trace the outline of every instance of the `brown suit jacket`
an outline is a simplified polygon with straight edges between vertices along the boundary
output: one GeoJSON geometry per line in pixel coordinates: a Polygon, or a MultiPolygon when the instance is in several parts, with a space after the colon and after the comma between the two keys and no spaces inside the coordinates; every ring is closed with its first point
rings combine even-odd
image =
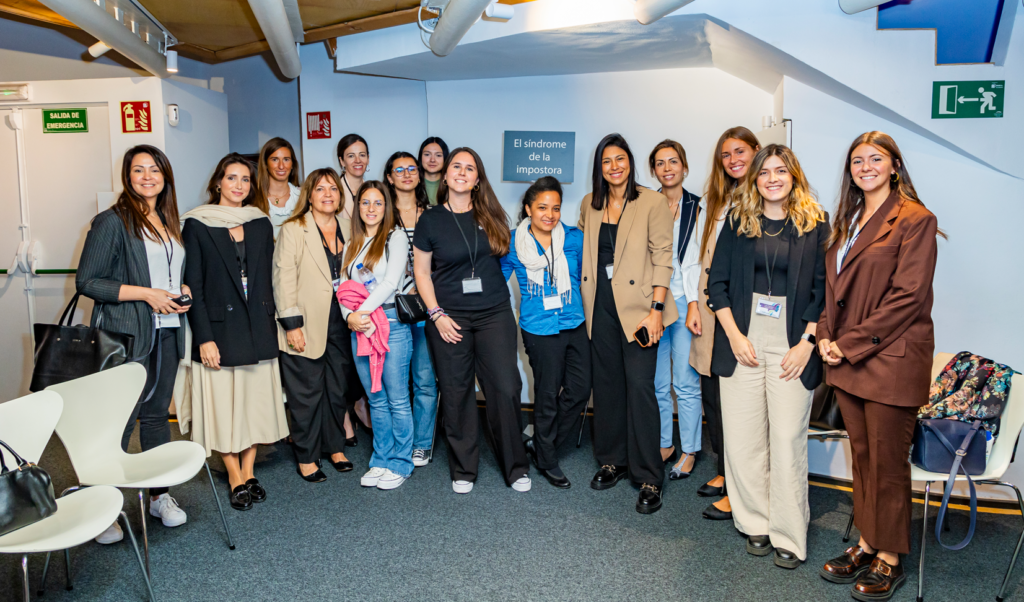
{"type": "Polygon", "coordinates": [[[837,257],[841,244],[834,244],[826,254],[826,304],[817,325],[817,338],[835,341],[846,358],[839,365],[827,367],[826,382],[851,394],[887,405],[911,407],[927,403],[934,347],[934,331],[931,315],[933,300],[932,283],[937,255],[937,219],[924,205],[902,199],[894,192],[869,220],[844,260],[842,272],[837,275],[837,257]]]}
{"type": "MultiPolygon", "coordinates": [[[[640,195],[636,200],[626,203],[619,221],[615,250],[615,266],[612,281],[615,304],[626,339],[632,343],[637,325],[650,313],[654,286],[669,287],[673,270],[672,259],[673,228],[674,222],[666,197],[650,189],[640,188],[640,195]]],[[[593,310],[598,277],[606,277],[603,267],[597,266],[600,227],[604,211],[596,210],[591,205],[592,194],[587,194],[582,201],[578,228],[584,232],[583,259],[583,277],[581,285],[588,335],[591,333],[593,310]]],[[[666,294],[663,323],[666,327],[678,319],[678,312],[671,294],[666,294]]]]}
{"type": "MultiPolygon", "coordinates": [[[[709,237],[704,255],[701,259],[701,269],[698,287],[698,307],[701,323],[701,335],[692,335],[689,361],[690,365],[700,374],[707,377],[711,376],[710,368],[713,348],[716,319],[715,313],[707,305],[708,299],[707,286],[710,268],[717,244],[718,238],[717,233],[713,232],[709,237]]],[[[696,239],[696,244],[699,250],[702,231],[695,231],[693,235],[696,239]]]]}

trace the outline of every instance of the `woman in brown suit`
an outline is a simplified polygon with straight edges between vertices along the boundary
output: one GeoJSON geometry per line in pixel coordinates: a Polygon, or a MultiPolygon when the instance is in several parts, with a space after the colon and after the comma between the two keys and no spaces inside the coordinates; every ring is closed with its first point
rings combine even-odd
{"type": "Polygon", "coordinates": [[[906,579],[899,555],[910,551],[911,485],[908,456],[918,408],[927,401],[934,344],[931,310],[933,299],[932,283],[937,253],[937,219],[919,200],[897,145],[889,135],[875,131],[860,135],[848,150],[838,206],[826,259],[826,304],[817,325],[818,350],[829,366],[826,380],[836,391],[852,449],[854,516],[861,535],[858,543],[824,565],[819,574],[833,583],[855,583],[852,594],[858,600],[888,600],[906,579]]]}
{"type": "Polygon", "coordinates": [[[673,299],[667,294],[672,274],[673,219],[666,197],[636,184],[634,158],[625,140],[618,134],[609,134],[597,145],[592,178],[592,193],[583,198],[578,226],[584,232],[582,297],[592,352],[594,403],[594,453],[601,467],[591,482],[592,489],[609,489],[626,476],[641,488],[636,510],[647,515],[661,508],[664,467],[660,447],[660,412],[654,388],[658,343],[665,327],[679,318],[673,299]],[[634,334],[642,330],[648,339],[645,347],[634,334]]]}

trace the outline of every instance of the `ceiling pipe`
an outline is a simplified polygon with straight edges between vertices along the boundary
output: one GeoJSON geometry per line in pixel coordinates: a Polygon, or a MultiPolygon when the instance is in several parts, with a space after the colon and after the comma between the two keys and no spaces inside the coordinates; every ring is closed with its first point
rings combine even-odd
{"type": "Polygon", "coordinates": [[[634,7],[634,13],[635,17],[641,24],[646,25],[650,24],[694,1],[695,0],[637,0],[634,7]]]}
{"type": "Polygon", "coordinates": [[[287,79],[293,79],[299,76],[301,72],[301,63],[296,44],[296,40],[292,30],[284,4],[282,0],[248,0],[249,5],[257,20],[281,72],[287,79]]]}
{"type": "Polygon", "coordinates": [[[470,29],[481,17],[484,11],[494,0],[451,0],[444,9],[430,37],[430,49],[436,55],[442,57],[451,53],[470,29]]]}
{"type": "Polygon", "coordinates": [[[868,10],[879,6],[889,1],[890,0],[839,0],[839,5],[842,11],[850,15],[868,10]]]}
{"type": "Polygon", "coordinates": [[[91,0],[38,0],[44,5],[80,28],[159,78],[165,78],[170,76],[166,69],[165,57],[158,52],[91,0]]]}

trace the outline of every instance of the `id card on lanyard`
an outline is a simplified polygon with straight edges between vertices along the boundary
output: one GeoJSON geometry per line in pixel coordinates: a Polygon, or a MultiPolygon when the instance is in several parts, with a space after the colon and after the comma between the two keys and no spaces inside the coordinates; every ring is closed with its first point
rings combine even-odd
{"type": "MultiPolygon", "coordinates": [[[[772,284],[772,277],[779,250],[782,245],[781,241],[777,240],[774,256],[770,268],[768,263],[767,248],[767,242],[768,238],[764,238],[765,242],[763,248],[765,261],[768,290],[768,295],[759,297],[757,305],[755,309],[756,314],[778,319],[781,317],[781,302],[775,302],[771,300],[772,284]]],[[[776,237],[780,235],[788,222],[788,218],[779,232],[773,235],[767,233],[767,229],[762,221],[762,233],[768,237],[776,237]]]]}
{"type": "Polygon", "coordinates": [[[248,300],[247,266],[247,263],[243,257],[244,241],[236,241],[229,231],[229,236],[233,243],[239,268],[244,298],[248,300]]]}
{"type": "Polygon", "coordinates": [[[475,276],[475,265],[478,252],[478,240],[479,226],[473,229],[474,233],[474,242],[472,248],[470,245],[462,227],[450,206],[446,203],[446,207],[451,214],[464,240],[468,250],[471,266],[471,277],[462,279],[463,294],[478,294],[483,292],[482,279],[475,276]]]}
{"type": "MultiPolygon", "coordinates": [[[[611,244],[613,255],[613,262],[605,265],[606,275],[609,280],[613,279],[614,269],[614,251],[616,244],[616,237],[612,237],[611,228],[608,228],[608,236],[611,244]]],[[[620,221],[625,208],[624,205],[616,222],[611,222],[607,206],[606,205],[605,212],[608,216],[609,221],[604,223],[616,226],[616,235],[617,233],[617,227],[620,221]]]]}

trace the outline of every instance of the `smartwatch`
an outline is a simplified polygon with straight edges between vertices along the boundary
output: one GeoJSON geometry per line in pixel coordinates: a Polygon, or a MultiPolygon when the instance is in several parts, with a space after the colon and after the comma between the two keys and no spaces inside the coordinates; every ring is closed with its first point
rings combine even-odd
{"type": "Polygon", "coordinates": [[[664,311],[665,305],[665,304],[661,302],[653,301],[650,308],[660,312],[664,311]]]}
{"type": "Polygon", "coordinates": [[[809,333],[804,333],[801,337],[803,340],[807,341],[813,345],[816,345],[816,338],[814,334],[809,333]]]}

